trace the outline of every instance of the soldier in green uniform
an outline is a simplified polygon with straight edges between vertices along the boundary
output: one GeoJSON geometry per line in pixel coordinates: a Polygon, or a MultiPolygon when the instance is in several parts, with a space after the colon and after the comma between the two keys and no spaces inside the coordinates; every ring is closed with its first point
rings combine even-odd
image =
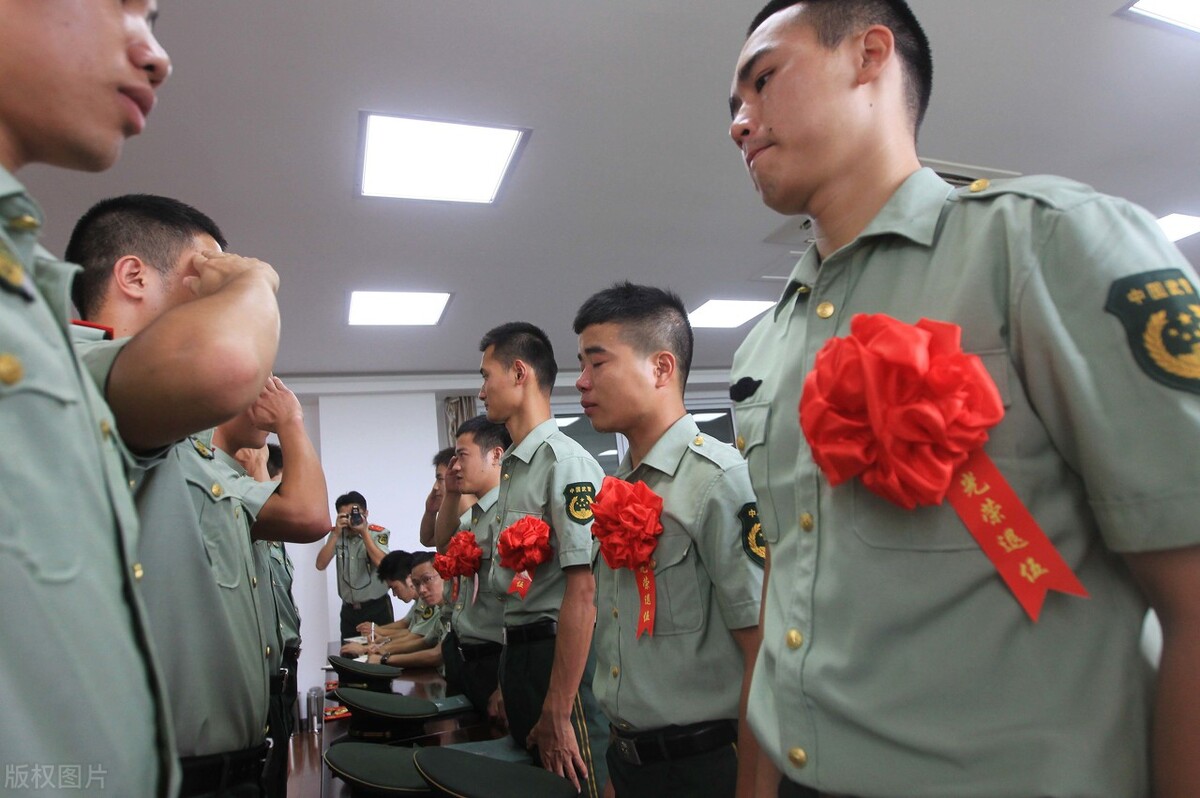
{"type": "Polygon", "coordinates": [[[335,503],[337,514],[335,525],[317,556],[316,567],[323,572],[336,557],[336,573],[338,593],[343,602],[340,614],[340,631],[343,639],[356,636],[358,624],[368,622],[383,625],[393,623],[394,617],[391,602],[387,595],[388,586],[375,578],[376,570],[388,551],[389,531],[384,527],[368,523],[368,510],[365,498],[355,490],[338,497],[335,503]]]}
{"type": "MultiPolygon", "coordinates": [[[[263,731],[267,716],[267,685],[277,668],[263,652],[273,650],[264,633],[264,612],[274,604],[262,601],[246,518],[263,517],[262,531],[306,541],[325,531],[324,480],[303,428],[298,402],[272,378],[245,413],[277,433],[297,461],[287,480],[288,492],[273,498],[277,483],[238,482],[230,473],[215,473],[211,432],[198,432],[168,448],[133,487],[143,530],[138,548],[152,629],[160,636],[184,634],[207,641],[203,648],[169,647],[163,657],[186,795],[210,794],[224,788],[256,795],[265,750],[263,731]]],[[[168,424],[207,425],[235,405],[270,366],[278,323],[274,302],[275,273],[268,265],[219,253],[225,239],[210,218],[177,200],[147,195],[129,195],[99,202],[76,224],[67,250],[84,268],[74,288],[77,306],[87,321],[113,329],[117,339],[80,341],[80,355],[111,400],[123,435],[145,447],[168,424]],[[268,321],[246,320],[247,307],[263,301],[262,315],[268,321]],[[188,286],[193,281],[209,292],[196,298],[188,286]],[[191,397],[192,415],[174,406],[191,397]],[[179,341],[192,341],[178,353],[179,341]]],[[[96,328],[79,328],[79,335],[92,334],[96,328]]]]}
{"type": "MultiPolygon", "coordinates": [[[[435,482],[426,499],[424,512],[420,524],[419,536],[422,546],[435,548],[435,531],[436,521],[442,508],[446,485],[446,477],[455,454],[455,447],[446,447],[436,453],[432,459],[432,464],[435,469],[435,482]]],[[[455,521],[475,503],[476,496],[464,492],[459,494],[459,504],[448,510],[451,524],[455,521]]]]}
{"type": "Polygon", "coordinates": [[[513,442],[503,457],[500,489],[492,519],[498,530],[498,551],[506,529],[528,518],[548,525],[550,556],[527,577],[501,565],[500,555],[492,559],[491,590],[504,598],[505,647],[501,657],[499,680],[510,732],[516,744],[530,748],[543,768],[567,778],[588,795],[597,796],[606,781],[604,754],[607,728],[591,690],[592,673],[591,640],[595,619],[594,582],[591,570],[590,504],[604,475],[602,469],[584,448],[560,432],[550,412],[549,398],[557,373],[552,347],[544,332],[531,324],[515,322],[492,329],[481,340],[483,385],[479,393],[489,420],[506,425],[513,442]],[[523,582],[526,594],[511,593],[523,582]]]}
{"type": "Polygon", "coordinates": [[[178,778],[164,690],[144,612],[140,565],[135,550],[139,530],[124,468],[126,451],[116,433],[116,422],[90,378],[77,361],[68,333],[69,289],[75,270],[37,245],[43,214],[13,174],[33,162],[88,171],[104,171],[117,160],[125,138],[140,132],[171,64],[150,29],[157,10],[153,1],[115,4],[2,0],[0,42],[0,438],[5,444],[0,466],[0,639],[0,677],[9,688],[0,746],[6,791],[15,794],[41,784],[69,793],[75,786],[114,795],[174,795],[178,778]],[[50,641],[70,641],[84,656],[37,656],[50,641]]]}
{"type": "MultiPolygon", "coordinates": [[[[733,447],[703,435],[684,407],[684,391],[693,353],[693,336],[684,305],[677,295],[657,288],[623,283],[593,295],[580,307],[573,324],[579,340],[581,406],[597,431],[625,434],[630,447],[617,470],[617,479],[643,484],[661,498],[660,531],[647,565],[654,581],[653,616],[643,620],[648,592],[639,589],[640,576],[628,562],[615,569],[601,556],[596,559],[597,605],[595,696],[612,724],[613,737],[607,753],[609,774],[617,798],[751,796],[759,750],[745,722],[745,701],[759,643],[758,622],[762,584],[761,528],[745,462],[733,447]]],[[[597,507],[617,501],[602,489],[597,507]]]]}
{"type": "MultiPolygon", "coordinates": [[[[749,702],[750,720],[775,777],[783,773],[779,795],[1133,796],[1200,795],[1200,693],[1200,571],[1200,496],[1182,483],[1200,447],[1200,369],[1195,368],[1199,285],[1195,273],[1142,209],[1058,177],[1031,177],[953,188],[918,162],[914,140],[929,98],[932,60],[927,40],[907,6],[898,0],[772,2],[756,17],[737,63],[731,98],[732,136],[765,203],[781,213],[812,215],[815,244],[797,264],[782,300],[756,326],[733,359],[732,380],[738,429],[761,511],[768,552],[762,640],[749,702]],[[852,478],[834,486],[818,465],[796,411],[825,344],[848,334],[859,314],[885,314],[910,325],[924,318],[961,327],[961,346],[991,378],[1003,415],[982,449],[1018,499],[1001,515],[959,516],[949,502],[904,509],[852,478]],[[1073,573],[1091,598],[1050,592],[1035,623],[1015,599],[1047,573],[1024,562],[1012,593],[982,549],[994,537],[1017,551],[1030,542],[1000,527],[976,543],[965,524],[1007,520],[1022,503],[1059,562],[1057,577],[1073,573]],[[1148,603],[1163,622],[1163,658],[1156,678],[1139,653],[1140,630],[1148,603]]],[[[874,375],[847,395],[875,399],[891,384],[874,375]]],[[[948,489],[975,496],[1002,483],[976,483],[966,473],[948,489]]],[[[904,465],[921,461],[918,436],[904,465]]]]}
{"type": "MultiPolygon", "coordinates": [[[[269,691],[267,733],[272,743],[263,781],[267,794],[273,798],[286,798],[289,740],[293,724],[295,693],[295,672],[299,651],[299,619],[290,593],[291,565],[283,548],[283,541],[265,538],[278,503],[290,501],[304,481],[305,471],[320,467],[308,438],[298,439],[296,434],[303,431],[302,412],[297,398],[275,377],[251,409],[217,428],[213,436],[215,458],[212,465],[221,477],[232,478],[232,487],[242,498],[245,511],[240,517],[244,519],[262,516],[262,526],[251,521],[256,588],[261,611],[259,615],[261,640],[265,642],[269,691]],[[281,473],[278,480],[271,480],[266,467],[266,433],[282,429],[280,455],[287,446],[293,466],[285,479],[281,473]],[[252,452],[253,473],[246,468],[242,454],[252,452]],[[288,430],[288,423],[299,425],[288,430]]],[[[309,500],[325,511],[323,474],[318,485],[306,484],[309,500]]],[[[274,533],[294,533],[294,528],[287,527],[274,533]]]]}
{"type": "Polygon", "coordinates": [[[379,647],[379,653],[370,654],[368,662],[400,667],[423,668],[434,668],[442,666],[442,644],[450,625],[450,615],[444,603],[444,582],[432,565],[434,553],[427,551],[414,552],[412,560],[411,580],[426,608],[410,629],[412,634],[407,639],[390,641],[379,647]]]}
{"type": "Polygon", "coordinates": [[[495,539],[499,531],[494,521],[493,509],[499,494],[501,458],[512,442],[505,426],[488,420],[485,414],[463,422],[457,429],[454,454],[448,465],[449,478],[438,517],[435,544],[443,552],[454,535],[460,531],[470,532],[481,552],[478,570],[470,576],[458,576],[457,596],[452,598],[451,632],[444,642],[443,650],[448,688],[461,691],[480,714],[502,722],[498,678],[498,669],[503,636],[503,603],[488,579],[495,554],[495,539]],[[453,513],[460,505],[460,496],[467,494],[478,497],[477,503],[457,517],[453,513]]]}

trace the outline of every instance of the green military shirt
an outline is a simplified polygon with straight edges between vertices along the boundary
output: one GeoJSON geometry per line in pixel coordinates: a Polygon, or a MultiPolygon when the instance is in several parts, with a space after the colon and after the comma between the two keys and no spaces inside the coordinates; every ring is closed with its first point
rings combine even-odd
{"type": "Polygon", "coordinates": [[[525,516],[543,519],[549,526],[553,558],[535,568],[530,589],[524,600],[508,592],[515,573],[500,565],[499,556],[492,558],[491,588],[503,601],[505,626],[518,626],[544,619],[557,619],[566,586],[565,567],[591,564],[591,503],[604,476],[602,469],[583,447],[560,431],[553,417],[535,427],[522,441],[511,446],[503,455],[500,490],[492,519],[500,533],[525,516]]]}
{"type": "Polygon", "coordinates": [[[459,587],[457,600],[453,600],[451,625],[460,643],[471,645],[502,642],[504,607],[501,598],[493,589],[489,579],[495,548],[495,539],[499,531],[494,521],[495,515],[492,511],[499,495],[499,485],[481,496],[477,503],[461,515],[459,523],[460,530],[471,531],[482,552],[479,569],[475,577],[458,577],[459,587]]]}
{"type": "Polygon", "coordinates": [[[1169,310],[1175,327],[1200,316],[1193,271],[1143,210],[1060,178],[1034,177],[955,190],[926,169],[911,176],[857,239],[820,262],[814,247],[800,260],[780,304],[755,327],[736,355],[731,379],[754,390],[734,407],[738,429],[761,510],[771,561],[763,634],[750,702],[750,719],[764,747],[787,777],[831,793],[972,796],[1146,795],[1150,675],[1137,646],[1146,604],[1116,552],[1174,548],[1200,543],[1200,497],[1190,484],[1200,443],[1200,381],[1171,385],[1153,370],[1179,369],[1179,358],[1147,367],[1139,351],[1150,337],[1129,324],[1138,298],[1148,311],[1169,310]],[[858,479],[833,488],[816,468],[796,414],[803,382],[824,342],[846,333],[858,313],[885,313],[909,323],[924,317],[961,324],[963,349],[979,356],[999,388],[1006,414],[984,448],[1092,597],[1088,600],[1050,592],[1037,624],[1030,622],[949,504],[905,511],[864,489],[858,479]]]}
{"type": "Polygon", "coordinates": [[[0,730],[0,761],[9,791],[49,787],[70,791],[76,784],[115,795],[172,795],[178,778],[165,694],[143,605],[142,567],[136,552],[138,525],[125,468],[127,453],[115,431],[115,422],[99,391],[78,362],[68,332],[70,284],[78,268],[56,260],[36,243],[42,213],[11,174],[0,167],[0,439],[5,444],[0,473],[0,680],[8,687],[4,705],[9,718],[0,730]]]}
{"type": "MultiPolygon", "coordinates": [[[[348,535],[342,533],[335,545],[335,552],[338,594],[345,603],[361,603],[380,598],[388,593],[388,585],[377,578],[376,569],[368,556],[365,543],[359,535],[353,533],[348,535]]],[[[386,553],[388,549],[389,530],[377,525],[369,525],[369,531],[376,543],[386,553]]]]}
{"type": "MultiPolygon", "coordinates": [[[[143,580],[152,632],[162,642],[161,654],[179,755],[197,756],[244,749],[261,743],[266,715],[267,669],[260,644],[260,603],[254,586],[255,572],[248,534],[239,520],[244,511],[235,503],[230,478],[217,477],[210,467],[214,456],[210,431],[172,445],[159,463],[148,469],[133,490],[143,531],[138,546],[138,556],[146,571],[143,580]]],[[[98,385],[105,385],[113,362],[130,337],[113,341],[79,340],[80,355],[98,385]]]]}
{"type": "Polygon", "coordinates": [[[256,545],[264,543],[269,562],[272,589],[275,595],[275,602],[279,619],[279,625],[281,640],[284,646],[298,646],[300,642],[300,620],[292,591],[294,568],[283,541],[256,541],[256,545]]]}
{"type": "Polygon", "coordinates": [[[268,678],[277,675],[282,666],[283,632],[278,596],[273,584],[269,541],[254,540],[250,530],[263,505],[273,496],[280,483],[273,481],[260,481],[248,475],[244,468],[231,454],[219,449],[213,449],[214,457],[211,465],[218,474],[229,481],[228,492],[243,504],[244,511],[235,515],[244,527],[246,538],[250,540],[254,572],[251,582],[256,592],[259,608],[260,646],[266,654],[268,678]]]}
{"type": "Polygon", "coordinates": [[[702,434],[691,416],[685,414],[662,435],[635,469],[627,453],[616,474],[630,483],[642,482],[663,499],[662,531],[653,553],[656,605],[653,631],[636,638],[641,602],[634,572],[627,568],[612,570],[598,553],[595,560],[597,620],[594,642],[597,664],[592,690],[609,720],[625,729],[644,730],[738,717],[745,656],[727,630],[757,626],[762,588],[762,564],[756,506],[745,461],[734,448],[702,434]],[[687,663],[686,667],[664,667],[664,663],[687,663]]]}
{"type": "Polygon", "coordinates": [[[422,600],[418,599],[414,606],[410,619],[409,631],[413,634],[427,637],[438,629],[442,622],[442,606],[431,605],[422,600]]]}

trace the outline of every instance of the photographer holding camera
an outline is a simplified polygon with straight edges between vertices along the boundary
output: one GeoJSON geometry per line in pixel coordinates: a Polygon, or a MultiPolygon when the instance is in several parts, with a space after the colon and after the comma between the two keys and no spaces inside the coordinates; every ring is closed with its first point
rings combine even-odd
{"type": "Polygon", "coordinates": [[[316,564],[318,570],[325,570],[336,557],[337,587],[343,603],[340,615],[341,635],[343,639],[357,635],[356,627],[366,620],[380,625],[392,623],[394,618],[391,602],[387,594],[387,585],[375,578],[376,568],[388,552],[389,531],[381,526],[368,524],[368,510],[365,498],[355,490],[337,498],[335,504],[337,515],[335,525],[317,557],[316,564]]]}

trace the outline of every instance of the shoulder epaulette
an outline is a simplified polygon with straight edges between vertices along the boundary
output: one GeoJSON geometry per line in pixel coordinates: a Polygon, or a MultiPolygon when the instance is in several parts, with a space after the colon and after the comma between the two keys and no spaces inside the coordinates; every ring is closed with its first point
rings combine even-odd
{"type": "Polygon", "coordinates": [[[385,528],[381,526],[373,524],[370,524],[368,528],[371,531],[376,532],[380,532],[385,531],[385,528]]]}

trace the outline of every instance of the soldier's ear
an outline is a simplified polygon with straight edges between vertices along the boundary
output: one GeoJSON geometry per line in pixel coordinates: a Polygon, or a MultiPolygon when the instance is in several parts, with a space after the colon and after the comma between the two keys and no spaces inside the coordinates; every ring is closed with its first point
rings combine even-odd
{"type": "Polygon", "coordinates": [[[137,300],[144,298],[147,293],[151,277],[149,273],[152,267],[136,256],[129,255],[119,258],[113,266],[110,290],[114,291],[119,295],[128,299],[137,300]]]}

